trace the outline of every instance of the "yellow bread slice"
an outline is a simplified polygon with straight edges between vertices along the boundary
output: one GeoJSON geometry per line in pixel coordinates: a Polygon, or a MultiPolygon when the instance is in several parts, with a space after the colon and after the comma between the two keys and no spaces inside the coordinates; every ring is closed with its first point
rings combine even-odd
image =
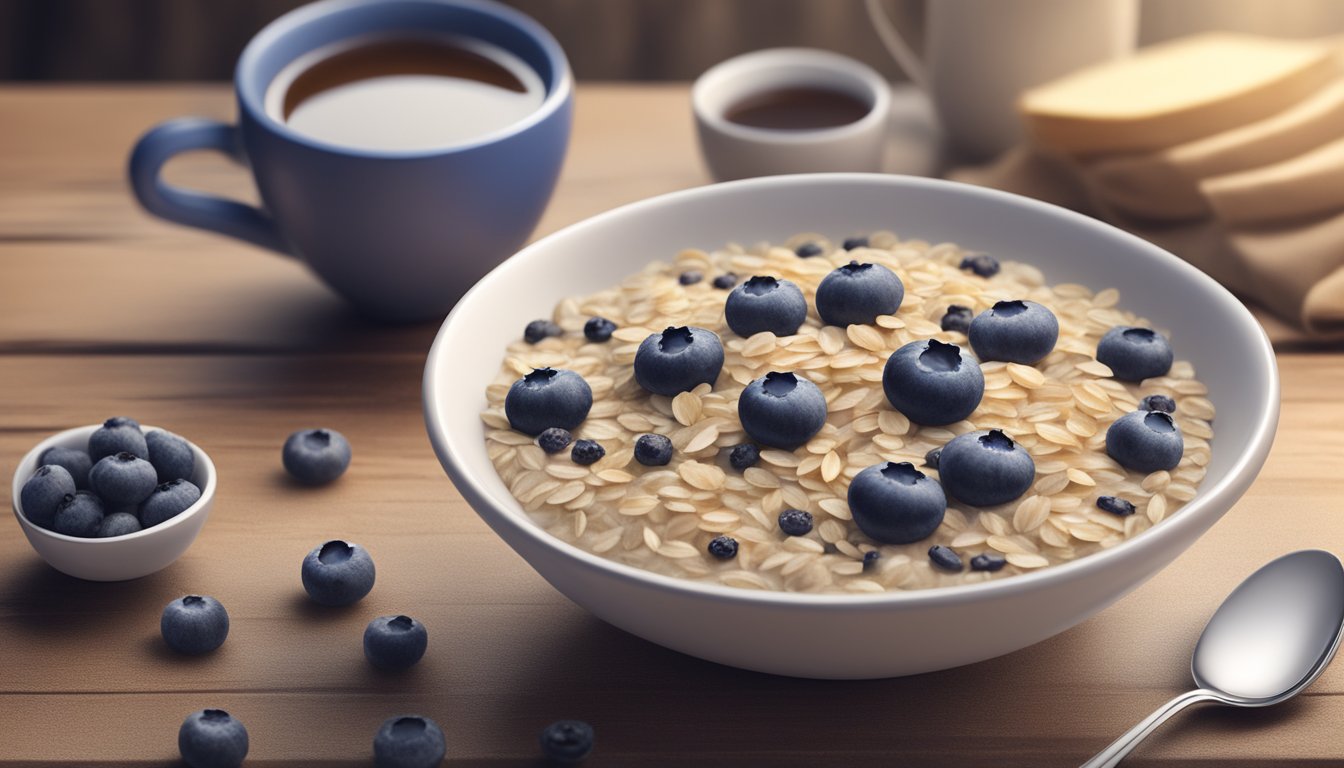
{"type": "Polygon", "coordinates": [[[1310,95],[1338,72],[1339,66],[1331,46],[1323,41],[1288,40],[1229,33],[1207,33],[1145,48],[1130,58],[1091,67],[1026,92],[1019,103],[1032,141],[1051,150],[1077,155],[1158,150],[1211,135],[1272,115],[1310,95]]]}

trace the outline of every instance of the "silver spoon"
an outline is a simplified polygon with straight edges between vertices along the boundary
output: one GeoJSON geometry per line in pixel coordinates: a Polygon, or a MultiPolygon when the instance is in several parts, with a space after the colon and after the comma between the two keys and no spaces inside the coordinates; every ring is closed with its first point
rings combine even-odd
{"type": "Polygon", "coordinates": [[[1176,696],[1084,764],[1081,768],[1110,768],[1116,765],[1143,739],[1174,714],[1195,703],[1210,702],[1242,707],[1263,707],[1283,702],[1303,690],[1321,674],[1337,650],[1344,621],[1344,567],[1333,554],[1319,550],[1305,550],[1287,554],[1261,567],[1230,594],[1206,625],[1192,657],[1192,674],[1198,689],[1176,696]]]}

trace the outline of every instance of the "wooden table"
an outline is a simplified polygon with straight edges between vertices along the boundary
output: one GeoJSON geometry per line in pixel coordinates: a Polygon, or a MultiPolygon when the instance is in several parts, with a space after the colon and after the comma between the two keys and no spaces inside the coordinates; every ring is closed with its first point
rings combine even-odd
{"type": "MultiPolygon", "coordinates": [[[[252,766],[367,765],[374,730],[386,716],[416,711],[443,724],[452,765],[537,765],[536,732],[552,719],[577,716],[596,725],[599,745],[591,766],[813,766],[824,765],[1073,766],[1189,683],[1188,654],[1208,615],[1240,579],[1269,558],[1298,547],[1339,548],[1344,531],[1344,402],[1337,396],[1344,356],[1294,354],[1281,357],[1284,399],[1280,436],[1264,472],[1244,500],[1176,564],[1104,614],[1056,638],[1001,659],[916,678],[868,682],[800,681],[737,671],[673,653],[608,627],[560,597],[481,523],[438,469],[421,424],[419,390],[422,362],[435,327],[381,328],[361,323],[298,265],[223,239],[153,221],[134,207],[123,178],[127,151],[139,131],[158,120],[187,112],[228,118],[232,101],[223,86],[0,89],[0,476],[7,479],[28,447],[53,431],[124,413],[187,434],[212,454],[221,478],[215,511],[197,542],[179,563],[130,584],[85,583],[55,573],[32,553],[15,522],[0,525],[0,765],[169,765],[176,756],[176,730],[185,714],[205,706],[226,708],[248,724],[252,766]],[[362,603],[343,611],[316,610],[302,596],[298,564],[308,549],[333,536],[367,545],[378,563],[378,586],[362,603]],[[219,652],[201,659],[174,658],[160,644],[157,619],[164,603],[189,591],[213,594],[232,612],[232,635],[219,652]],[[293,429],[321,425],[343,430],[354,444],[355,460],[345,479],[327,489],[296,489],[281,476],[278,447],[293,429]],[[391,612],[413,613],[430,628],[430,653],[409,675],[376,675],[362,659],[360,635],[370,617],[391,612]]],[[[584,86],[579,89],[574,144],[541,234],[617,204],[707,181],[694,147],[685,86],[584,86]]],[[[1131,766],[1328,765],[1344,762],[1344,672],[1338,664],[1298,700],[1268,711],[1203,710],[1182,715],[1134,755],[1131,766]]],[[[170,176],[211,190],[247,195],[248,181],[219,158],[190,156],[170,168],[170,176]]]]}

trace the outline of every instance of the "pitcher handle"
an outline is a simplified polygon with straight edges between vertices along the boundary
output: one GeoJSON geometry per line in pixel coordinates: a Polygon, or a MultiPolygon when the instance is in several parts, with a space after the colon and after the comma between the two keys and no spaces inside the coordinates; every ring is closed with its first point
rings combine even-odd
{"type": "Polygon", "coordinates": [[[914,84],[927,94],[929,91],[929,83],[926,70],[922,62],[901,34],[882,5],[881,0],[866,0],[867,13],[882,43],[888,52],[914,84]]]}

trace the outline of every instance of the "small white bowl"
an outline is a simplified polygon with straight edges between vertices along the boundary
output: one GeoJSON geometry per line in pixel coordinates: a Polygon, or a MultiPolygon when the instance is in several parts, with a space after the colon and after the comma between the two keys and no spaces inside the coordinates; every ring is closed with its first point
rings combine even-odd
{"type": "Polygon", "coordinates": [[[837,53],[805,48],[775,48],[745,54],[719,63],[697,78],[692,90],[692,102],[702,154],[713,176],[720,181],[765,175],[844,171],[881,172],[891,109],[890,86],[876,71],[856,60],[837,53]],[[744,98],[775,89],[800,86],[821,88],[849,94],[871,106],[867,115],[848,125],[808,130],[774,130],[741,125],[727,120],[724,113],[744,98]]]}
{"type": "MultiPolygon", "coordinates": [[[[190,479],[201,491],[201,498],[185,511],[157,526],[122,536],[107,538],[85,538],[68,536],[36,526],[25,517],[21,508],[21,488],[39,466],[39,458],[47,449],[57,446],[86,450],[89,436],[102,425],[94,424],[60,432],[42,441],[25,456],[16,469],[12,486],[12,504],[15,516],[33,548],[52,567],[74,577],[94,581],[120,581],[140,578],[165,568],[185,552],[199,533],[211,510],[217,482],[216,470],[209,456],[195,444],[188,441],[195,458],[194,471],[190,479]]],[[[160,428],[144,425],[145,433],[160,428]]]]}

